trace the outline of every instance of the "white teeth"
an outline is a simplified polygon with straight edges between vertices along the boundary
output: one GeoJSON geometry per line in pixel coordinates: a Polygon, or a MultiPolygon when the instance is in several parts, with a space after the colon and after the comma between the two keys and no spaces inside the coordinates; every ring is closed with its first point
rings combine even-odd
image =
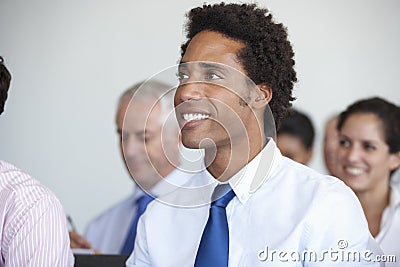
{"type": "Polygon", "coordinates": [[[201,120],[209,118],[210,116],[206,114],[194,113],[187,113],[183,114],[183,116],[184,120],[189,122],[195,120],[201,120]]]}
{"type": "Polygon", "coordinates": [[[345,168],[347,172],[353,175],[359,175],[363,173],[364,171],[363,169],[354,167],[347,167],[345,168]]]}

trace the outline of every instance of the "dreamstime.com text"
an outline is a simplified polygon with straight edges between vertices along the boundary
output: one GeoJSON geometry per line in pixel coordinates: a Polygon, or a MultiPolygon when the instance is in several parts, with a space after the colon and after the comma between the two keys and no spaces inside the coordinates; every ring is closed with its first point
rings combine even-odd
{"type": "Polygon", "coordinates": [[[263,262],[397,262],[396,255],[375,255],[371,250],[359,251],[351,250],[347,249],[348,245],[347,241],[343,240],[338,241],[338,248],[332,248],[325,250],[318,251],[308,250],[300,251],[276,250],[272,250],[266,245],[263,250],[258,251],[258,259],[263,262]]]}

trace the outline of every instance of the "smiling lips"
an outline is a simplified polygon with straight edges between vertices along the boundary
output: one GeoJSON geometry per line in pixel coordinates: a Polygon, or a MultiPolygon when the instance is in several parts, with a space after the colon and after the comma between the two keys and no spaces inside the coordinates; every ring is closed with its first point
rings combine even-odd
{"type": "Polygon", "coordinates": [[[356,167],[350,166],[345,166],[344,170],[349,174],[353,176],[357,176],[362,174],[366,171],[364,169],[356,167]]]}
{"type": "Polygon", "coordinates": [[[206,119],[210,117],[210,115],[201,113],[183,113],[182,115],[183,119],[187,122],[193,121],[197,121],[206,119]]]}
{"type": "Polygon", "coordinates": [[[186,130],[194,128],[201,124],[203,121],[210,118],[210,114],[197,112],[190,113],[188,112],[183,112],[181,113],[181,117],[183,120],[183,125],[181,125],[182,130],[186,129],[186,130]]]}

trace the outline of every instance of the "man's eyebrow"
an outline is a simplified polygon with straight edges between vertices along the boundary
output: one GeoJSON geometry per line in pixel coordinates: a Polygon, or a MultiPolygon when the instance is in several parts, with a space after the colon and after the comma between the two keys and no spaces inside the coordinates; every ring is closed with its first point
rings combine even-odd
{"type": "Polygon", "coordinates": [[[196,64],[202,68],[209,69],[215,69],[223,71],[225,71],[228,69],[222,64],[210,62],[201,62],[203,61],[197,62],[195,61],[191,62],[187,62],[181,61],[178,66],[178,69],[187,69],[187,67],[190,63],[192,64],[196,64]]]}
{"type": "Polygon", "coordinates": [[[215,69],[222,70],[222,71],[227,69],[222,65],[218,63],[206,62],[200,62],[198,63],[200,67],[205,68],[211,69],[209,68],[215,69]]]}

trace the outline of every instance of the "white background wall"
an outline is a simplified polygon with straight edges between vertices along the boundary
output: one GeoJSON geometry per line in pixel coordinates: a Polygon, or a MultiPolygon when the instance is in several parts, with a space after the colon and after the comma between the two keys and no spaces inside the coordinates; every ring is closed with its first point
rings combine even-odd
{"type": "MultiPolygon", "coordinates": [[[[75,220],[79,230],[83,231],[88,220],[131,192],[132,184],[119,154],[114,118],[117,98],[122,91],[132,84],[176,63],[179,58],[180,45],[184,40],[183,30],[184,14],[189,8],[203,4],[203,0],[138,1],[128,0],[64,0],[0,0],[0,51],[13,75],[12,85],[5,112],[0,118],[0,158],[13,163],[40,180],[56,193],[67,211],[75,220]]],[[[316,153],[311,166],[324,172],[321,156],[321,140],[323,124],[330,115],[341,110],[356,99],[378,94],[400,105],[399,83],[400,71],[398,64],[400,60],[400,0],[333,0],[329,1],[315,0],[294,1],[284,0],[259,1],[260,5],[267,6],[279,21],[286,25],[296,53],[296,66],[299,81],[295,88],[295,107],[309,113],[315,124],[317,132],[316,153]]]]}

